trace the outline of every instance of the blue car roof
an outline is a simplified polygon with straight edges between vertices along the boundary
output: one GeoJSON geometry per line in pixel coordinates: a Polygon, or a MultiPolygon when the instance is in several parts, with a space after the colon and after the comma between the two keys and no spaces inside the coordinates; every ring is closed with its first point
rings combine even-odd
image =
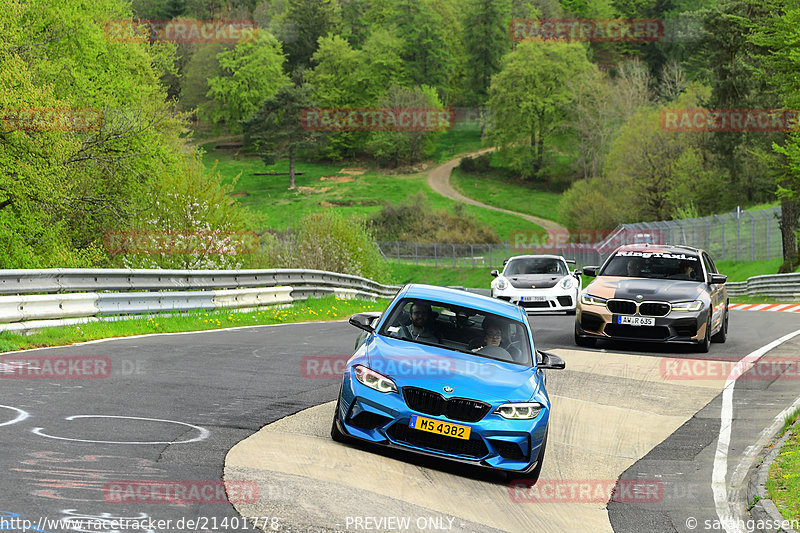
{"type": "Polygon", "coordinates": [[[518,306],[504,301],[463,290],[423,284],[409,284],[402,289],[399,296],[403,298],[414,298],[430,300],[459,305],[472,308],[517,320],[521,320],[522,316],[518,306]]]}

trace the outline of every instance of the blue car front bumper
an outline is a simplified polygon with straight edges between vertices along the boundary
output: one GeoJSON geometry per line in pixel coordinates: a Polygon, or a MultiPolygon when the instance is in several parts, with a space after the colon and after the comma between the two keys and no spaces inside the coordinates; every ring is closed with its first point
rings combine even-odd
{"type": "Polygon", "coordinates": [[[493,412],[502,402],[485,402],[491,404],[491,410],[477,422],[469,422],[429,414],[409,408],[404,399],[402,387],[399,393],[381,393],[362,384],[354,378],[352,372],[346,371],[335,420],[340,430],[351,437],[377,444],[511,472],[528,473],[536,467],[547,428],[550,409],[544,408],[534,420],[508,420],[493,412]],[[471,427],[471,434],[468,440],[421,431],[410,427],[411,416],[416,416],[471,427]]]}

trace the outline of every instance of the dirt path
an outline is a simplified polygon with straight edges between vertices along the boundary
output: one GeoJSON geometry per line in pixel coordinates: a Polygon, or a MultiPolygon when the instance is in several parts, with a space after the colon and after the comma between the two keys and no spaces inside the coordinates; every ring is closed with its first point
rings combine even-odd
{"type": "Polygon", "coordinates": [[[201,140],[193,139],[186,144],[188,144],[194,147],[199,147],[200,145],[212,143],[227,143],[233,141],[241,141],[244,137],[241,135],[226,135],[224,136],[215,137],[201,140]]]}
{"type": "Polygon", "coordinates": [[[534,216],[484,204],[465,196],[456,190],[450,183],[450,175],[452,171],[460,162],[465,157],[470,157],[483,154],[494,150],[497,148],[487,148],[471,153],[465,154],[440,165],[429,171],[427,180],[430,187],[436,192],[450,199],[460,202],[479,207],[509,214],[515,215],[534,223],[548,230],[552,230],[560,232],[567,232],[566,228],[553,221],[534,216]]]}

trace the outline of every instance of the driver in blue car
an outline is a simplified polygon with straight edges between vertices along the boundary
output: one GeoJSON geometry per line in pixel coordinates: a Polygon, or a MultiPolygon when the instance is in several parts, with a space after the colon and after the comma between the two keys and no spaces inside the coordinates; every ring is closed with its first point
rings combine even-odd
{"type": "Polygon", "coordinates": [[[433,313],[430,304],[419,302],[414,302],[410,308],[411,325],[403,326],[400,331],[401,337],[408,339],[431,343],[439,343],[440,339],[432,326],[433,313]]]}

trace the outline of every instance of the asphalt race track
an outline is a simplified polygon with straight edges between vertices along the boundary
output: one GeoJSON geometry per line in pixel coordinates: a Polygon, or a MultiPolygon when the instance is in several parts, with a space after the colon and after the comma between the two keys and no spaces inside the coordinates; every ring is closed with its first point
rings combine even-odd
{"type": "MultiPolygon", "coordinates": [[[[308,366],[308,360],[337,362],[351,354],[357,331],[344,322],[274,326],[120,339],[6,355],[0,361],[0,438],[3,454],[0,519],[1,531],[254,531],[254,523],[242,521],[240,512],[268,531],[703,531],[705,522],[741,515],[746,471],[755,462],[768,427],[800,394],[797,374],[746,374],[723,395],[730,364],[800,327],[794,313],[732,312],[728,342],[700,355],[679,347],[612,345],[577,351],[572,344],[572,316],[531,317],[538,348],[557,352],[567,360],[567,370],[548,374],[548,389],[554,405],[551,433],[539,490],[510,487],[501,477],[480,470],[332,442],[327,435],[338,385],[333,366],[308,366]],[[91,360],[98,372],[80,379],[36,375],[36,369],[56,360],[91,360]],[[167,498],[152,487],[182,487],[184,499],[167,498]],[[608,502],[599,489],[616,486],[617,501],[608,502]],[[220,490],[223,475],[228,482],[228,500],[220,490]],[[12,368],[27,359],[29,371],[12,368]]],[[[797,362],[799,336],[775,348],[768,356],[797,362]]]]}

